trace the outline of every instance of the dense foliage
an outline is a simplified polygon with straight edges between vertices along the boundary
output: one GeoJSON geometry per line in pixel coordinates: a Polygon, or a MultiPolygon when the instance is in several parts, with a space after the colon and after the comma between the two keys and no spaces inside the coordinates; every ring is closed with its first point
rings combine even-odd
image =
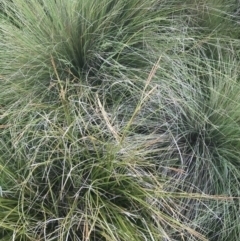
{"type": "Polygon", "coordinates": [[[213,0],[192,1],[188,0],[127,0],[0,0],[0,223],[0,241],[29,241],[51,240],[81,241],[179,241],[188,240],[233,241],[240,240],[240,168],[240,124],[239,41],[240,5],[237,1],[213,0]]]}

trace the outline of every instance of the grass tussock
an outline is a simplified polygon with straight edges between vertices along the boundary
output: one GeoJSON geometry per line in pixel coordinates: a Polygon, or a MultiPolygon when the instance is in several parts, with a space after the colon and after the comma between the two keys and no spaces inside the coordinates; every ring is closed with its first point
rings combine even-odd
{"type": "Polygon", "coordinates": [[[0,220],[0,240],[28,241],[32,240],[135,241],[180,241],[187,240],[234,241],[239,239],[239,200],[240,174],[239,167],[240,145],[240,125],[239,44],[237,28],[238,22],[238,4],[224,1],[185,1],[136,0],[124,1],[104,0],[99,3],[95,1],[20,0],[10,1],[0,0],[0,220]]]}

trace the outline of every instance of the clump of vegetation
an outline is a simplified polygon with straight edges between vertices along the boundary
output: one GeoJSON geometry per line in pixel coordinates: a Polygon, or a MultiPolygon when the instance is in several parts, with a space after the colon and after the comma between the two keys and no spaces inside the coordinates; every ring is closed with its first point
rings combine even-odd
{"type": "Polygon", "coordinates": [[[22,0],[10,1],[0,0],[0,7],[0,143],[0,240],[28,241],[33,240],[135,241],[152,240],[170,241],[181,240],[207,240],[234,241],[239,239],[239,197],[240,177],[239,164],[240,144],[239,140],[240,130],[239,46],[238,35],[235,31],[238,18],[238,5],[230,2],[224,10],[225,1],[202,1],[194,4],[190,1],[134,0],[124,1],[104,0],[100,2],[77,0],[22,0]],[[229,33],[224,32],[223,26],[228,26],[229,33]]]}

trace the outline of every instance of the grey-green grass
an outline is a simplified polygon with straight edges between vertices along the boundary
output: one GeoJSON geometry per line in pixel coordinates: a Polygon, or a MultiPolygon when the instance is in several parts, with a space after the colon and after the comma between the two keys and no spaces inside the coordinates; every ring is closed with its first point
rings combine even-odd
{"type": "MultiPolygon", "coordinates": [[[[165,167],[173,166],[171,167],[182,169],[182,172],[170,174],[175,176],[178,179],[172,189],[173,191],[177,187],[187,191],[188,187],[190,192],[193,187],[197,187],[204,193],[216,195],[225,195],[239,197],[239,128],[239,82],[238,77],[239,69],[237,60],[229,54],[229,59],[224,59],[220,54],[218,62],[203,58],[204,62],[195,60],[195,64],[188,61],[192,58],[188,55],[185,63],[183,58],[179,61],[172,61],[171,68],[165,80],[159,86],[158,79],[154,80],[161,90],[148,105],[148,114],[151,118],[145,120],[143,125],[137,124],[139,129],[142,126],[148,127],[149,119],[151,120],[151,130],[157,130],[157,133],[161,133],[168,142],[167,147],[165,142],[166,151],[160,151],[153,154],[160,159],[170,160],[170,162],[161,162],[159,169],[166,173],[170,173],[171,169],[165,167]],[[153,112],[150,108],[157,103],[160,108],[153,112]],[[168,100],[161,98],[165,93],[168,93],[168,100]],[[170,86],[169,87],[169,81],[176,84],[170,86]]],[[[211,240],[231,240],[237,240],[239,237],[239,228],[237,224],[239,221],[239,217],[236,211],[239,207],[239,198],[234,201],[227,204],[211,204],[209,215],[205,212],[203,214],[198,210],[199,206],[198,202],[187,201],[185,209],[182,213],[190,219],[196,221],[201,228],[210,226],[207,237],[211,240]],[[210,220],[216,225],[211,225],[206,219],[210,220]],[[196,208],[188,208],[192,206],[196,208]]]]}
{"type": "MultiPolygon", "coordinates": [[[[92,0],[84,1],[22,0],[10,1],[0,0],[0,79],[1,83],[0,100],[0,177],[2,192],[0,199],[0,240],[94,240],[124,241],[129,240],[172,240],[239,240],[238,216],[236,211],[239,207],[239,172],[238,168],[239,144],[239,98],[238,39],[229,38],[210,25],[207,32],[201,17],[195,18],[195,9],[205,9],[204,1],[195,8],[187,1],[143,1],[137,0],[123,1],[105,0],[98,2],[92,0]],[[194,20],[190,25],[189,19],[194,20]]],[[[217,22],[214,12],[219,12],[213,0],[213,13],[209,12],[209,18],[217,22]]]]}

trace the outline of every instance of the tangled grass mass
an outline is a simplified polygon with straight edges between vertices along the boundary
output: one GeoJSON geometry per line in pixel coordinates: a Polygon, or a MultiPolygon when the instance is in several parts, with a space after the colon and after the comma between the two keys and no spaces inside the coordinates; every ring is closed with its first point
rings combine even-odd
{"type": "Polygon", "coordinates": [[[240,25],[240,2],[232,0],[168,0],[0,0],[0,219],[0,241],[27,241],[240,241],[240,25]]]}

